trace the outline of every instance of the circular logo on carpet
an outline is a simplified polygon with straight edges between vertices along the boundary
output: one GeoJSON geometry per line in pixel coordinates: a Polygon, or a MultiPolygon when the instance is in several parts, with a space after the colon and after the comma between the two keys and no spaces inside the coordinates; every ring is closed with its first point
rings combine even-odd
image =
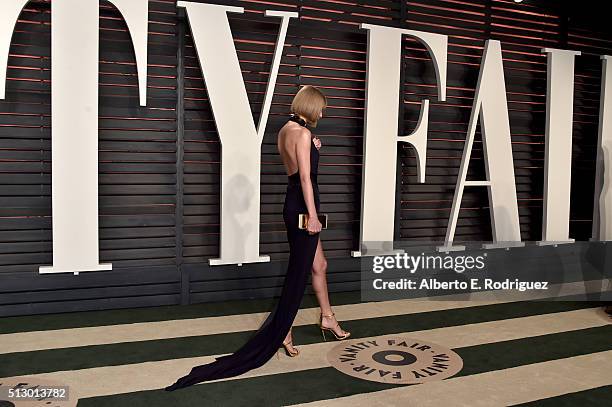
{"type": "Polygon", "coordinates": [[[13,378],[0,379],[0,407],[76,407],[78,402],[78,398],[75,392],[65,384],[51,380],[34,377],[17,377],[13,378]]]}
{"type": "Polygon", "coordinates": [[[405,384],[414,384],[442,380],[458,373],[463,368],[463,362],[459,355],[452,350],[433,343],[411,338],[397,337],[382,337],[369,340],[357,339],[342,342],[330,350],[327,355],[327,359],[333,367],[344,373],[361,379],[384,383],[405,384]]]}

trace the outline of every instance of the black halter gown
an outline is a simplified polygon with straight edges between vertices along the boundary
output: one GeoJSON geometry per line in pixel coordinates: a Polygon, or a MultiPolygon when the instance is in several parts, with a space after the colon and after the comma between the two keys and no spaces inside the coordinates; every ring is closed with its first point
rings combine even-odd
{"type": "MultiPolygon", "coordinates": [[[[206,381],[236,376],[263,365],[277,352],[292,325],[302,300],[314,259],[320,233],[310,234],[307,230],[298,228],[298,213],[308,213],[302,190],[298,171],[288,177],[288,182],[283,210],[283,216],[288,238],[290,253],[286,275],[280,297],[275,308],[251,338],[235,353],[223,356],[208,364],[193,367],[189,374],[180,378],[173,384],[165,388],[168,392],[206,381]]],[[[312,183],[316,210],[319,212],[320,204],[317,177],[319,153],[315,146],[311,143],[310,156],[311,171],[310,176],[312,183]]],[[[292,115],[289,119],[305,126],[304,120],[292,115]]]]}

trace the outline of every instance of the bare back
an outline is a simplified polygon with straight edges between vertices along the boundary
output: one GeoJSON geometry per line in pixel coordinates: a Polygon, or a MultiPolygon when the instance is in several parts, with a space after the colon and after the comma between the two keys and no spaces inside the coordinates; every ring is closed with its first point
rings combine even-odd
{"type": "Polygon", "coordinates": [[[301,135],[304,131],[308,132],[308,137],[310,137],[310,130],[306,129],[298,124],[291,121],[289,121],[279,131],[277,139],[277,147],[288,176],[297,172],[298,168],[297,146],[301,135]]]}

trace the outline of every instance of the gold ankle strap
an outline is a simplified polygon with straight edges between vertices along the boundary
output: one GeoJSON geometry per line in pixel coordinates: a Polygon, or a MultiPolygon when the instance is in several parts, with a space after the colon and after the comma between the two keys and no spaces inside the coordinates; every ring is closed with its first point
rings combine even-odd
{"type": "Polygon", "coordinates": [[[321,313],[321,316],[326,317],[333,317],[335,314],[333,311],[332,314],[328,315],[325,315],[321,313]]]}

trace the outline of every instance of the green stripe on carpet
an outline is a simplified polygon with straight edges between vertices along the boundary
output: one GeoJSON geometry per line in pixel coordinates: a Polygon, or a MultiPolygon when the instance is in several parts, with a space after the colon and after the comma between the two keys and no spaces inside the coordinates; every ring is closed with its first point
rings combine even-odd
{"type": "MultiPolygon", "coordinates": [[[[83,399],[79,401],[78,407],[126,406],[134,407],[181,406],[211,405],[222,406],[279,406],[323,400],[388,389],[396,386],[362,380],[343,374],[331,367],[286,373],[200,384],[172,392],[162,390],[144,391],[83,399]]],[[[540,336],[456,349],[463,359],[465,367],[456,377],[482,373],[553,360],[604,351],[612,349],[612,325],[607,326],[540,336]]]]}
{"type": "MultiPolygon", "coordinates": [[[[188,305],[179,305],[94,311],[87,311],[0,318],[0,334],[74,328],[134,323],[210,317],[244,314],[270,311],[278,299],[254,299],[203,303],[188,305]]],[[[329,293],[331,302],[335,305],[355,304],[360,302],[360,291],[329,293]]],[[[309,308],[318,306],[316,298],[313,294],[305,295],[300,308],[309,308]]]]}
{"type": "Polygon", "coordinates": [[[529,407],[564,407],[587,406],[597,407],[595,406],[609,407],[612,403],[612,386],[605,386],[596,388],[549,398],[538,400],[531,402],[514,405],[514,406],[529,407]]]}
{"type": "MultiPolygon", "coordinates": [[[[117,365],[221,354],[234,352],[248,340],[254,331],[230,333],[100,345],[0,354],[0,377],[4,377],[117,365]]],[[[343,325],[356,338],[439,328],[568,311],[592,307],[592,302],[547,302],[529,302],[507,303],[393,316],[347,321],[343,321],[343,325]]],[[[293,333],[296,344],[309,344],[323,341],[319,330],[315,324],[295,327],[293,333]]]]}

